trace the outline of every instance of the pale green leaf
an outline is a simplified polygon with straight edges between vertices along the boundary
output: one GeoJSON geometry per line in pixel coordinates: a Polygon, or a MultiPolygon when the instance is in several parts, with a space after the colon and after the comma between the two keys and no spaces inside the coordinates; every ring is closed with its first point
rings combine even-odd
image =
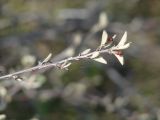
{"type": "Polygon", "coordinates": [[[80,54],[83,55],[88,54],[89,53],[91,49],[87,49],[85,50],[80,54]]]}
{"type": "Polygon", "coordinates": [[[105,45],[106,41],[107,43],[108,35],[106,31],[103,31],[102,36],[101,42],[100,46],[101,46],[105,45]]]}
{"type": "Polygon", "coordinates": [[[122,46],[118,46],[118,49],[128,49],[126,48],[130,47],[131,42],[128,43],[122,46]]]}
{"type": "Polygon", "coordinates": [[[52,57],[52,53],[48,53],[50,54],[44,59],[42,63],[48,62],[51,58],[52,57]]]}
{"type": "Polygon", "coordinates": [[[127,32],[126,30],[120,41],[118,45],[116,46],[123,46],[125,43],[127,39],[127,32]]]}
{"type": "Polygon", "coordinates": [[[92,59],[98,57],[99,56],[99,52],[94,52],[90,58],[92,59]]]}
{"type": "Polygon", "coordinates": [[[103,57],[99,57],[99,58],[92,59],[94,60],[101,63],[106,64],[107,64],[107,62],[103,57]]]}
{"type": "Polygon", "coordinates": [[[71,64],[72,63],[69,63],[65,65],[64,68],[68,68],[71,64]]]}

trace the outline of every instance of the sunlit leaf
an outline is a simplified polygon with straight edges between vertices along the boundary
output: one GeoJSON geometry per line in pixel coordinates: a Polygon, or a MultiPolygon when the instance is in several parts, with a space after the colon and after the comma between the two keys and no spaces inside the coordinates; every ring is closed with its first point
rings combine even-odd
{"type": "Polygon", "coordinates": [[[92,59],[98,57],[99,56],[99,52],[94,52],[90,58],[92,59]]]}
{"type": "Polygon", "coordinates": [[[52,57],[52,53],[48,53],[50,54],[44,59],[42,63],[48,62],[51,58],[52,57]]]}
{"type": "Polygon", "coordinates": [[[99,58],[92,59],[94,60],[101,63],[106,64],[107,64],[107,62],[103,57],[99,57],[99,58]]]}
{"type": "Polygon", "coordinates": [[[124,57],[120,55],[118,55],[114,53],[114,54],[121,64],[122,65],[124,65],[124,57]]]}
{"type": "Polygon", "coordinates": [[[131,42],[128,43],[122,46],[118,46],[118,49],[128,49],[126,48],[130,47],[131,42]]]}
{"type": "Polygon", "coordinates": [[[63,67],[66,68],[70,66],[72,64],[70,63],[67,64],[63,67]]]}
{"type": "Polygon", "coordinates": [[[80,54],[83,55],[88,54],[89,53],[91,49],[87,49],[85,50],[80,54]]]}
{"type": "Polygon", "coordinates": [[[19,77],[21,76],[14,75],[11,77],[15,80],[20,82],[23,81],[23,78],[19,77]]]}
{"type": "Polygon", "coordinates": [[[21,82],[24,80],[21,78],[17,78],[16,81],[21,82]]]}
{"type": "Polygon", "coordinates": [[[113,35],[112,38],[115,39],[116,37],[116,35],[113,35]]]}
{"type": "Polygon", "coordinates": [[[127,39],[127,33],[126,30],[120,41],[118,45],[116,46],[123,46],[125,43],[127,39]]]}
{"type": "Polygon", "coordinates": [[[100,46],[101,46],[105,45],[106,41],[107,43],[108,35],[106,31],[103,31],[102,36],[102,38],[100,46]]]}

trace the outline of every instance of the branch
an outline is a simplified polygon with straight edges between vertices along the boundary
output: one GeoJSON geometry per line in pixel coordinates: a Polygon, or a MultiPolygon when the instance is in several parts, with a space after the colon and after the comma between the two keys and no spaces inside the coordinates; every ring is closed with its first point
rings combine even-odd
{"type": "Polygon", "coordinates": [[[130,43],[125,44],[127,37],[127,32],[125,32],[118,45],[117,46],[113,45],[113,39],[116,37],[108,37],[108,36],[107,32],[103,31],[101,43],[99,47],[95,50],[91,52],[90,53],[91,49],[88,49],[82,52],[78,55],[74,57],[70,57],[57,62],[52,62],[50,61],[51,57],[51,54],[50,54],[41,62],[36,66],[26,69],[13,73],[5,75],[0,77],[0,81],[1,79],[5,79],[12,78],[19,81],[24,80],[18,75],[25,73],[37,71],[42,69],[56,67],[62,69],[68,69],[68,68],[72,63],[72,62],[84,59],[91,59],[101,63],[107,64],[107,62],[104,58],[100,56],[103,53],[107,53],[115,55],[118,59],[119,61],[122,65],[124,64],[122,52],[121,50],[124,49],[128,48],[130,45],[130,43]]]}

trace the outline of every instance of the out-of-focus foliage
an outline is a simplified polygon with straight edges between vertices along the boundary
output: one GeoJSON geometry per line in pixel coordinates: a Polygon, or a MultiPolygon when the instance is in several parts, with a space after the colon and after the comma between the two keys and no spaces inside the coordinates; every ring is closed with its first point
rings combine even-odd
{"type": "MultiPolygon", "coordinates": [[[[110,36],[117,34],[117,40],[122,37],[125,30],[128,32],[128,41],[132,42],[131,47],[124,52],[125,62],[124,67],[119,64],[114,56],[103,56],[109,64],[105,65],[95,62],[82,61],[72,64],[68,71],[56,69],[45,70],[38,73],[29,73],[22,75],[24,81],[20,82],[9,79],[0,81],[0,119],[15,120],[82,120],[80,119],[89,120],[160,120],[160,100],[159,89],[160,57],[159,53],[160,49],[160,28],[159,24],[160,10],[160,0],[81,0],[77,1],[65,0],[0,0],[0,73],[1,75],[13,72],[36,65],[50,53],[53,53],[54,61],[70,56],[74,56],[88,48],[96,48],[100,44],[102,31],[104,29],[108,32],[110,36]],[[105,12],[108,18],[104,15],[105,12]]],[[[114,41],[117,43],[120,41],[114,41]]]]}

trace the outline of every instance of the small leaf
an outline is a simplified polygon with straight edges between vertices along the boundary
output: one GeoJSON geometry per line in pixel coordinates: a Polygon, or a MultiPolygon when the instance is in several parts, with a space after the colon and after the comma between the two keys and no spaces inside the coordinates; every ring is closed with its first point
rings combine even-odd
{"type": "Polygon", "coordinates": [[[128,43],[122,46],[118,46],[118,49],[128,49],[126,48],[130,47],[131,42],[128,43]]]}
{"type": "Polygon", "coordinates": [[[89,53],[91,49],[87,49],[85,50],[80,54],[83,55],[88,54],[89,53]]]}
{"type": "Polygon", "coordinates": [[[42,65],[43,63],[40,61],[38,61],[38,65],[42,65]]]}
{"type": "Polygon", "coordinates": [[[23,78],[19,77],[21,76],[14,75],[11,77],[15,80],[20,82],[23,81],[23,78]]]}
{"type": "Polygon", "coordinates": [[[116,46],[123,46],[125,43],[127,39],[127,33],[126,30],[120,41],[118,45],[116,46]]]}
{"type": "Polygon", "coordinates": [[[69,63],[67,64],[62,68],[68,68],[71,64],[72,63],[69,63]]]}
{"type": "Polygon", "coordinates": [[[19,82],[22,82],[24,80],[21,78],[15,79],[19,82]]]}
{"type": "Polygon", "coordinates": [[[92,59],[98,57],[99,56],[99,52],[94,52],[90,58],[92,59]]]}
{"type": "Polygon", "coordinates": [[[116,37],[116,35],[113,35],[112,38],[115,39],[116,37]]]}
{"type": "Polygon", "coordinates": [[[44,59],[42,63],[44,63],[48,62],[51,58],[52,57],[52,53],[48,53],[50,54],[44,59]]]}
{"type": "Polygon", "coordinates": [[[94,60],[101,63],[106,64],[107,64],[107,62],[103,57],[99,57],[99,58],[92,59],[94,60]]]}
{"type": "Polygon", "coordinates": [[[123,56],[118,55],[114,53],[114,54],[121,64],[122,65],[124,65],[124,60],[123,56]]]}
{"type": "Polygon", "coordinates": [[[106,31],[103,31],[102,36],[102,38],[100,46],[101,46],[105,45],[106,41],[107,43],[108,35],[106,31]]]}

